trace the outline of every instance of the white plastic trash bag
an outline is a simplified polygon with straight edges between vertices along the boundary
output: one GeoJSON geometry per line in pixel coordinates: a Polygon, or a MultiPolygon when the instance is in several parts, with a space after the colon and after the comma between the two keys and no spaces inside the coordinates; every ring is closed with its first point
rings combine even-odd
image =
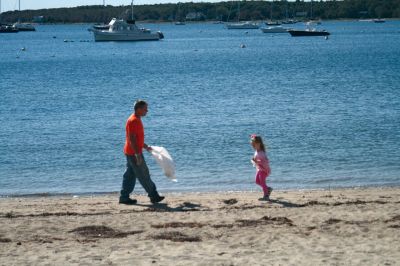
{"type": "Polygon", "coordinates": [[[174,162],[171,156],[165,148],[156,146],[151,146],[152,150],[150,152],[158,164],[159,164],[163,171],[166,176],[172,180],[172,181],[177,182],[177,180],[175,176],[175,167],[174,162]]]}

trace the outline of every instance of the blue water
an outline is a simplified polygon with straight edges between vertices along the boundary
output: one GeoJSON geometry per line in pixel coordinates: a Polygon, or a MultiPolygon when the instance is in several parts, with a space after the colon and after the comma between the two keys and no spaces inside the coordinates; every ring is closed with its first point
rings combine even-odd
{"type": "Polygon", "coordinates": [[[149,114],[144,120],[147,144],[167,147],[176,162],[178,183],[169,182],[150,156],[146,157],[154,180],[160,191],[192,191],[261,190],[253,183],[254,169],[249,162],[253,152],[249,144],[249,134],[260,133],[266,141],[272,169],[269,184],[280,189],[400,185],[400,21],[389,21],[383,24],[360,22],[324,22],[322,26],[333,34],[326,41],[323,37],[295,38],[285,34],[269,35],[257,30],[225,30],[223,25],[205,24],[190,24],[183,26],[164,24],[144,25],[152,29],[164,31],[165,39],[158,42],[114,43],[95,43],[86,25],[38,25],[36,33],[0,34],[0,195],[44,193],[86,193],[119,191],[126,161],[122,152],[125,135],[124,128],[135,98],[143,98],[149,102],[149,114]]]}

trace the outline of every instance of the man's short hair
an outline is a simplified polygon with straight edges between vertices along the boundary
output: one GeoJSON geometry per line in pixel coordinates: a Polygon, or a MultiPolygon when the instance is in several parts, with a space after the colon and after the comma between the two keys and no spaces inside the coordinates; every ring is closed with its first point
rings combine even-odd
{"type": "Polygon", "coordinates": [[[134,111],[135,111],[144,107],[147,106],[147,102],[146,102],[143,100],[136,100],[134,104],[134,111]]]}

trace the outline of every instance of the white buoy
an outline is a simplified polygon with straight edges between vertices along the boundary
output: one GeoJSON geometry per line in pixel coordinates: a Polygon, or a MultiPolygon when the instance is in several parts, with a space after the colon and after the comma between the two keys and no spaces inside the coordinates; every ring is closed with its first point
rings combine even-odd
{"type": "Polygon", "coordinates": [[[325,36],[325,40],[328,40],[329,39],[328,36],[325,36]]]}

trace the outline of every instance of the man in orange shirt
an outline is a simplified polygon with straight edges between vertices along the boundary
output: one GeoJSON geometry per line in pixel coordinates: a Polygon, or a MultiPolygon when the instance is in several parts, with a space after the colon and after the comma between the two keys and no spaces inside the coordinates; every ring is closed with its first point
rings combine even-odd
{"type": "Polygon", "coordinates": [[[143,149],[151,152],[151,147],[144,143],[144,128],[140,117],[145,117],[148,111],[148,106],[146,102],[141,100],[137,100],[134,105],[134,113],[128,119],[126,123],[126,138],[124,150],[127,160],[127,168],[123,176],[122,191],[121,189],[119,203],[131,205],[137,203],[137,200],[129,198],[129,194],[133,192],[137,178],[146,191],[152,203],[157,203],[163,200],[165,198],[158,194],[156,187],[150,177],[149,170],[147,166],[142,153],[143,149]]]}

